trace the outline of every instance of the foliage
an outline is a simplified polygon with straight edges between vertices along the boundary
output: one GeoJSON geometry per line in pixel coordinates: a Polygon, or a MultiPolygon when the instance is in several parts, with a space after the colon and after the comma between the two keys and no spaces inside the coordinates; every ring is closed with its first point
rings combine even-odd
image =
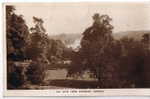
{"type": "MultiPolygon", "coordinates": [[[[94,22],[92,26],[86,29],[84,33],[83,32],[83,37],[81,43],[81,47],[79,51],[75,56],[73,59],[73,61],[72,65],[75,67],[72,68],[76,68],[81,69],[76,71],[79,71],[77,72],[82,74],[82,71],[85,70],[90,70],[95,76],[97,78],[100,80],[99,75],[100,77],[100,70],[102,70],[102,65],[108,63],[107,60],[109,56],[106,55],[106,51],[109,51],[109,45],[111,45],[113,41],[113,39],[111,35],[113,27],[110,23],[111,19],[109,16],[105,15],[101,15],[101,17],[97,12],[93,17],[94,22]],[[75,66],[77,66],[81,67],[79,68],[75,66]]],[[[77,69],[71,69],[74,71],[77,69]]]]}
{"type": "Polygon", "coordinates": [[[45,31],[43,27],[43,20],[39,18],[33,17],[33,21],[34,19],[35,26],[30,29],[31,30],[31,34],[29,36],[28,44],[26,48],[26,54],[28,59],[32,60],[32,62],[27,69],[27,73],[26,73],[28,80],[32,82],[33,84],[37,84],[41,83],[44,79],[44,73],[46,70],[49,63],[49,60],[47,58],[46,53],[47,55],[47,50],[49,42],[48,36],[45,33],[45,31]]]}
{"type": "Polygon", "coordinates": [[[98,13],[94,14],[93,19],[94,21],[92,25],[83,32],[83,36],[80,44],[81,46],[77,52],[70,48],[67,48],[63,41],[54,39],[52,39],[46,34],[46,30],[43,26],[44,22],[41,18],[33,17],[33,21],[35,25],[29,30],[22,15],[18,15],[14,13],[15,8],[12,6],[6,6],[6,21],[7,27],[6,25],[7,39],[7,60],[8,58],[7,67],[8,65],[7,72],[8,88],[18,88],[25,83],[24,75],[24,66],[14,64],[17,62],[23,63],[23,61],[27,59],[32,61],[30,65],[27,68],[26,74],[27,80],[31,81],[31,83],[35,84],[39,84],[43,82],[45,76],[45,72],[48,68],[57,67],[61,67],[61,68],[65,65],[68,70],[67,76],[75,76],[73,75],[82,76],[85,71],[90,71],[91,77],[97,79],[97,87],[106,88],[123,88],[123,87],[127,88],[138,87],[136,88],[150,87],[150,66],[149,68],[150,62],[149,60],[150,56],[150,34],[144,34],[142,41],[137,41],[133,39],[125,38],[119,39],[121,40],[116,40],[112,37],[113,27],[111,24],[112,19],[107,15],[99,15],[98,13]],[[70,64],[71,61],[71,65],[65,64],[65,62],[70,64]]]}
{"type": "MultiPolygon", "coordinates": [[[[121,64],[120,64],[121,66],[120,75],[122,78],[123,79],[127,81],[125,82],[130,82],[130,85],[134,85],[134,87],[144,87],[148,85],[144,82],[146,82],[149,80],[145,80],[149,77],[147,77],[149,75],[148,73],[144,73],[149,69],[147,65],[149,64],[148,59],[150,56],[150,51],[147,46],[144,45],[146,44],[140,41],[136,41],[132,39],[124,38],[120,40],[120,41],[122,45],[123,55],[122,54],[121,64]],[[146,77],[146,79],[144,78],[146,77]]],[[[129,85],[125,85],[128,86],[129,88],[129,85]]]]}
{"type": "Polygon", "coordinates": [[[27,69],[26,76],[27,74],[27,80],[30,81],[31,81],[31,83],[35,84],[39,84],[43,82],[45,74],[44,73],[46,72],[44,72],[46,68],[46,66],[44,62],[42,62],[42,58],[40,56],[37,61],[33,61],[29,66],[27,69]]]}
{"type": "Polygon", "coordinates": [[[27,42],[29,31],[28,33],[28,28],[24,20],[22,15],[16,15],[14,12],[15,8],[12,6],[6,6],[6,20],[7,28],[6,26],[7,36],[7,58],[10,60],[14,60],[16,61],[23,60],[25,59],[25,55],[24,48],[25,50],[26,40],[27,42]]]}
{"type": "Polygon", "coordinates": [[[25,60],[29,60],[33,62],[28,66],[26,74],[28,80],[35,84],[38,84],[42,82],[44,78],[45,74],[43,73],[47,70],[48,66],[50,67],[54,65],[58,66],[57,65],[58,63],[63,66],[64,65],[63,61],[71,57],[68,55],[68,50],[70,51],[61,40],[57,40],[51,39],[50,38],[46,33],[46,31],[44,27],[43,26],[44,21],[41,18],[33,17],[33,21],[35,25],[29,29],[28,28],[22,15],[18,15],[14,13],[15,8],[12,6],[6,6],[6,21],[7,39],[7,46],[8,70],[8,87],[14,88],[17,88],[26,82],[21,78],[23,78],[22,71],[23,69],[21,65],[17,66],[16,67],[13,63],[15,63],[17,61],[21,63],[24,63],[25,60]],[[13,62],[11,63],[13,64],[9,64],[9,62],[13,62]]]}
{"type": "Polygon", "coordinates": [[[17,61],[23,61],[26,57],[25,53],[25,49],[27,42],[26,42],[28,38],[29,32],[28,33],[28,28],[22,15],[18,15],[14,13],[15,7],[13,6],[6,6],[6,24],[7,47],[7,72],[8,88],[17,88],[23,84],[24,82],[23,76],[21,72],[22,72],[22,68],[15,65],[14,63],[17,61]]]}
{"type": "MultiPolygon", "coordinates": [[[[41,82],[44,78],[44,72],[48,69],[53,68],[55,65],[58,66],[58,63],[62,62],[64,58],[63,55],[64,51],[66,47],[60,40],[56,40],[50,39],[48,35],[45,32],[45,30],[43,26],[44,21],[42,19],[35,17],[33,17],[33,19],[35,24],[36,25],[29,30],[31,30],[30,39],[26,48],[26,52],[27,58],[32,60],[34,62],[29,66],[27,74],[30,81],[35,84],[37,83],[37,84],[41,82]],[[41,61],[42,59],[42,63],[41,61]],[[35,72],[32,72],[33,71],[35,72]]],[[[62,63],[61,65],[63,65],[62,63]]]]}
{"type": "Polygon", "coordinates": [[[98,87],[105,88],[121,88],[126,87],[124,88],[138,87],[142,87],[150,85],[148,82],[150,81],[148,78],[149,74],[148,72],[149,70],[148,64],[149,64],[148,58],[150,57],[150,51],[146,43],[145,38],[143,38],[145,42],[137,41],[133,39],[125,38],[124,38],[120,40],[114,40],[112,36],[111,35],[113,27],[110,23],[111,19],[108,15],[103,15],[95,14],[93,17],[94,21],[93,25],[84,31],[83,36],[81,43],[81,47],[79,51],[74,53],[73,57],[72,58],[72,65],[69,69],[68,71],[68,75],[71,76],[75,74],[78,75],[82,75],[86,70],[90,70],[93,75],[92,77],[94,77],[98,79],[99,85],[97,85],[98,87]]]}
{"type": "Polygon", "coordinates": [[[24,84],[25,80],[23,77],[22,72],[23,68],[22,70],[22,67],[18,67],[18,66],[14,64],[14,62],[9,61],[7,65],[8,69],[7,67],[7,78],[8,84],[7,88],[10,89],[18,88],[19,87],[24,84]]]}

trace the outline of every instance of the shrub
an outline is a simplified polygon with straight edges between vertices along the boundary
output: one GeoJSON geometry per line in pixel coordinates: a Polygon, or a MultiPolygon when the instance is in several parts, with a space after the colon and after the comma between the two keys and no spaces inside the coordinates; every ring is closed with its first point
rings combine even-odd
{"type": "Polygon", "coordinates": [[[39,84],[43,82],[45,74],[46,66],[47,64],[38,60],[36,61],[31,62],[31,63],[27,69],[26,76],[27,74],[27,78],[30,82],[31,80],[31,83],[35,84],[39,84]]]}
{"type": "Polygon", "coordinates": [[[22,85],[24,84],[25,80],[23,76],[25,75],[22,75],[23,68],[21,66],[17,66],[12,62],[8,62],[7,67],[8,65],[7,72],[7,83],[8,81],[7,85],[8,89],[11,89],[18,88],[22,85]]]}

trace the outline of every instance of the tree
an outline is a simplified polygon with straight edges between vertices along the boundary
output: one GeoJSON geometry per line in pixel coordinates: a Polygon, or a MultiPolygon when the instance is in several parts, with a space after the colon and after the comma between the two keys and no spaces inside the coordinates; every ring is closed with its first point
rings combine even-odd
{"type": "Polygon", "coordinates": [[[32,61],[28,68],[27,68],[28,70],[26,74],[27,74],[28,80],[30,80],[32,83],[37,84],[41,83],[44,79],[44,74],[46,70],[48,65],[49,65],[49,61],[47,57],[49,42],[49,40],[48,36],[45,32],[45,30],[43,26],[44,21],[42,19],[35,17],[33,17],[33,19],[35,24],[36,25],[29,30],[31,30],[30,39],[28,42],[28,44],[26,48],[26,52],[27,58],[32,60],[32,61]]]}
{"type": "Polygon", "coordinates": [[[26,50],[27,56],[28,58],[33,60],[35,59],[40,55],[45,56],[45,54],[46,54],[49,41],[48,35],[45,33],[45,30],[43,26],[44,21],[40,18],[34,17],[33,18],[33,22],[34,20],[35,26],[31,28],[30,29],[31,33],[29,37],[28,44],[26,50]]]}
{"type": "Polygon", "coordinates": [[[29,33],[28,28],[22,15],[19,15],[15,14],[15,7],[10,5],[8,6],[6,6],[6,29],[7,45],[7,78],[8,84],[7,82],[8,88],[16,88],[20,86],[24,83],[24,79],[23,81],[22,76],[21,72],[22,70],[21,68],[16,66],[15,63],[17,61],[22,61],[26,59],[25,50],[29,33]]]}
{"type": "Polygon", "coordinates": [[[142,43],[139,41],[137,41],[131,38],[130,39],[128,38],[122,38],[120,41],[122,48],[122,56],[120,60],[120,69],[119,74],[122,79],[123,82],[124,80],[124,85],[122,86],[127,87],[141,87],[142,85],[143,79],[142,81],[142,77],[143,73],[142,75],[144,65],[145,49],[143,47],[142,43]]]}
{"type": "MultiPolygon", "coordinates": [[[[69,73],[77,73],[77,72],[81,74],[86,70],[90,70],[93,74],[94,78],[95,76],[104,88],[106,86],[102,84],[106,84],[106,82],[112,77],[108,77],[112,74],[115,73],[113,68],[118,64],[113,62],[115,60],[114,57],[119,58],[118,53],[119,55],[119,51],[115,53],[112,52],[112,47],[117,48],[117,47],[114,43],[113,37],[111,36],[113,27],[110,23],[112,19],[107,15],[99,15],[97,12],[93,17],[94,22],[92,26],[86,29],[83,33],[83,37],[81,41],[81,47],[77,53],[75,54],[73,59],[72,60],[72,66],[69,70],[69,73]]],[[[114,75],[115,77],[115,74],[114,75]]]]}
{"type": "Polygon", "coordinates": [[[143,45],[142,47],[144,50],[144,55],[143,59],[144,57],[143,61],[144,60],[143,64],[144,62],[143,66],[142,70],[143,69],[142,73],[141,77],[142,75],[141,79],[142,77],[141,81],[142,79],[142,83],[143,85],[141,86],[146,88],[150,87],[150,80],[149,75],[150,77],[150,71],[149,73],[150,69],[150,66],[149,68],[150,63],[149,58],[150,60],[150,34],[147,33],[143,35],[143,39],[141,41],[143,45]]]}
{"type": "Polygon", "coordinates": [[[124,38],[120,40],[114,40],[112,36],[111,37],[113,27],[110,23],[111,19],[108,15],[103,15],[95,14],[93,17],[94,21],[93,25],[85,30],[81,43],[81,47],[78,52],[75,52],[72,58],[72,66],[69,68],[68,75],[80,74],[81,76],[86,70],[90,70],[94,77],[98,79],[99,84],[98,86],[102,88],[123,88],[123,87],[127,88],[136,87],[136,88],[149,86],[150,85],[149,72],[149,63],[148,58],[150,57],[149,42],[149,35],[145,34],[141,42],[139,41],[133,40],[135,39],[124,38]]]}
{"type": "Polygon", "coordinates": [[[141,37],[143,37],[141,41],[144,45],[145,48],[150,49],[150,34],[146,33],[141,37]]]}
{"type": "Polygon", "coordinates": [[[22,15],[16,15],[14,12],[15,8],[12,6],[6,6],[6,22],[7,26],[6,24],[7,40],[7,56],[8,60],[13,60],[17,61],[20,60],[24,60],[25,58],[25,46],[27,42],[25,41],[27,41],[29,32],[28,33],[28,28],[24,20],[22,15]]]}

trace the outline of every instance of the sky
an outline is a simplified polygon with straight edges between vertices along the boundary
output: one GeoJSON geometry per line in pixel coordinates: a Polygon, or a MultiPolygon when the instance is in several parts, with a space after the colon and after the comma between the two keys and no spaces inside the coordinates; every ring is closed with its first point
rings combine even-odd
{"type": "Polygon", "coordinates": [[[27,25],[30,27],[34,26],[32,17],[35,16],[43,19],[44,21],[44,26],[46,30],[49,35],[54,35],[64,33],[83,33],[85,29],[92,25],[93,20],[92,19],[92,15],[93,17],[94,13],[99,13],[100,15],[105,14],[109,15],[112,19],[113,19],[111,23],[114,27],[114,28],[113,32],[116,33],[122,31],[129,31],[146,30],[150,30],[150,4],[142,3],[87,3],[83,2],[85,3],[32,3],[12,4],[14,5],[16,9],[15,13],[19,14],[18,15],[22,14],[23,15],[27,25]]]}

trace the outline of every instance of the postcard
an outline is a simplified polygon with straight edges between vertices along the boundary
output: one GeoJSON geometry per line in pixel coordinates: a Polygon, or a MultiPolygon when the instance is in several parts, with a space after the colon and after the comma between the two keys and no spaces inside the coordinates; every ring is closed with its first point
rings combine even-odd
{"type": "Polygon", "coordinates": [[[150,11],[150,3],[143,2],[138,3],[116,2],[68,2],[46,3],[3,3],[3,11],[4,47],[4,89],[4,95],[7,96],[119,96],[123,95],[126,96],[133,95],[137,96],[144,95],[150,95],[150,11]]]}

